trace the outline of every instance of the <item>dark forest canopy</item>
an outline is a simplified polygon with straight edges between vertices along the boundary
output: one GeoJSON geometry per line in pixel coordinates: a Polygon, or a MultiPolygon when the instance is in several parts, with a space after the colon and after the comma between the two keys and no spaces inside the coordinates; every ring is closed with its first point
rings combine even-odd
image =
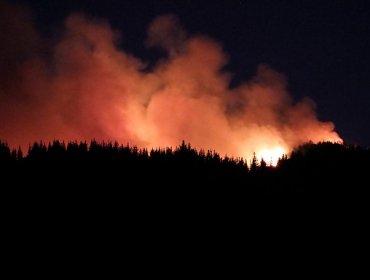
{"type": "Polygon", "coordinates": [[[19,149],[11,150],[5,142],[0,142],[0,159],[4,176],[13,176],[10,182],[29,183],[30,178],[41,185],[77,183],[81,186],[96,184],[100,186],[123,186],[130,187],[137,185],[158,187],[165,186],[189,186],[214,187],[218,186],[265,194],[284,193],[330,193],[359,192],[366,191],[368,182],[367,174],[370,169],[370,150],[365,148],[325,142],[317,144],[308,143],[297,148],[289,156],[285,155],[279,160],[277,167],[271,167],[265,161],[255,158],[248,162],[241,158],[222,157],[215,151],[196,150],[191,145],[184,142],[174,149],[170,148],[147,150],[128,145],[124,146],[117,143],[79,142],[73,142],[65,143],[57,140],[52,143],[33,143],[26,155],[19,149]]]}

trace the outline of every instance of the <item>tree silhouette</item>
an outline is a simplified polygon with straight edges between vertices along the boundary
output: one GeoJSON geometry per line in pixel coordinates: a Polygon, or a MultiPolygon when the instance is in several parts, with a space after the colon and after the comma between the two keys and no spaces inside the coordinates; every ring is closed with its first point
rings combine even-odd
{"type": "Polygon", "coordinates": [[[21,183],[24,177],[28,179],[23,184],[28,184],[33,180],[40,184],[50,185],[54,181],[67,185],[71,182],[79,182],[80,186],[99,184],[103,186],[119,186],[126,189],[136,185],[157,186],[170,186],[174,188],[181,186],[194,187],[221,186],[225,189],[229,187],[233,188],[237,187],[250,194],[303,193],[313,195],[319,195],[345,193],[361,193],[367,191],[369,182],[368,173],[370,169],[370,150],[356,146],[349,146],[324,142],[316,144],[308,143],[298,147],[288,156],[283,154],[276,167],[268,166],[264,159],[258,160],[254,153],[249,165],[241,158],[222,157],[214,150],[197,150],[184,141],[178,146],[173,149],[169,147],[148,150],[128,145],[124,146],[114,142],[104,142],[100,143],[93,139],[90,143],[73,141],[66,143],[55,140],[47,145],[42,142],[35,143],[29,147],[28,153],[24,155],[21,148],[11,150],[6,142],[0,141],[0,160],[4,176],[11,176],[21,183]]]}
{"type": "Polygon", "coordinates": [[[257,171],[258,167],[258,161],[255,153],[253,153],[253,155],[250,165],[250,169],[252,173],[255,173],[257,171]]]}

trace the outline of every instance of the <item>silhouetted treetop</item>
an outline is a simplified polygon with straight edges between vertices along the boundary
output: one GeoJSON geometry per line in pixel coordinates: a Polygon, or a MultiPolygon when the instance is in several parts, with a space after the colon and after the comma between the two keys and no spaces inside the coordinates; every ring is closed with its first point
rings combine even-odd
{"type": "Polygon", "coordinates": [[[41,174],[48,174],[59,178],[73,176],[80,178],[81,182],[90,181],[106,183],[123,181],[127,186],[128,178],[139,184],[150,184],[155,182],[172,185],[182,184],[191,185],[197,184],[202,186],[217,185],[236,185],[260,193],[302,192],[306,191],[319,193],[325,190],[331,192],[345,191],[338,186],[350,181],[346,188],[356,189],[363,185],[370,185],[367,176],[370,170],[370,150],[365,148],[325,142],[316,144],[308,143],[297,147],[289,156],[282,155],[276,168],[271,166],[262,159],[258,160],[255,153],[248,166],[243,158],[222,157],[214,150],[197,150],[184,141],[177,147],[142,149],[135,146],[123,145],[116,142],[98,142],[93,139],[90,143],[73,141],[67,143],[55,140],[49,143],[37,142],[30,146],[25,156],[20,148],[11,150],[6,142],[0,142],[0,160],[4,170],[3,174],[8,174],[6,170],[18,174],[30,173],[30,177],[40,178],[41,174]]]}

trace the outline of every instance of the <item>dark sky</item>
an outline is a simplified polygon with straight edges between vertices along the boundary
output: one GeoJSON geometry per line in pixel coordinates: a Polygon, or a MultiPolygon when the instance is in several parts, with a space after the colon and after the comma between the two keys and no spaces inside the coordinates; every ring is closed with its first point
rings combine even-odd
{"type": "Polygon", "coordinates": [[[337,130],[346,142],[353,144],[370,145],[370,132],[368,122],[370,118],[370,81],[368,77],[370,70],[370,1],[352,0],[344,0],[312,1],[308,0],[292,1],[283,0],[265,1],[232,0],[228,1],[160,0],[155,1],[133,0],[81,0],[77,1],[71,0],[56,1],[42,0],[13,0],[12,2],[25,3],[30,6],[40,28],[46,35],[54,32],[55,26],[60,25],[65,17],[72,12],[76,11],[107,19],[114,28],[122,32],[122,48],[144,59],[148,60],[156,57],[155,50],[148,50],[144,45],[147,27],[153,18],[164,13],[174,13],[179,17],[183,25],[190,34],[199,33],[208,35],[221,43],[224,49],[230,56],[230,62],[227,69],[235,74],[233,83],[248,79],[253,75],[258,64],[265,63],[287,76],[291,93],[296,100],[308,95],[316,102],[319,119],[334,121],[337,130]]]}

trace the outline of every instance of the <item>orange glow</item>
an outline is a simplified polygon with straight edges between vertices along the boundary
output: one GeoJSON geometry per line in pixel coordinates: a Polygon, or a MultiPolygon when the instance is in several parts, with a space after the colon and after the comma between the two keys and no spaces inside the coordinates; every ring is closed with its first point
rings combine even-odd
{"type": "Polygon", "coordinates": [[[288,151],[281,147],[274,147],[276,148],[268,149],[263,149],[256,152],[256,155],[257,159],[262,159],[268,164],[266,165],[276,166],[278,162],[279,158],[281,158],[283,155],[288,153],[288,151]]]}
{"type": "Polygon", "coordinates": [[[113,30],[107,22],[89,19],[82,15],[74,14],[66,19],[58,40],[43,40],[26,15],[8,10],[17,8],[10,6],[0,12],[0,19],[8,21],[4,26],[18,26],[14,32],[2,33],[0,36],[13,36],[13,38],[1,38],[0,53],[9,54],[2,70],[0,61],[0,121],[0,139],[5,140],[14,148],[20,144],[25,151],[33,141],[72,140],[109,140],[150,148],[155,147],[178,146],[183,139],[197,149],[214,149],[223,156],[243,157],[249,161],[254,151],[260,161],[261,158],[275,166],[280,156],[289,152],[295,147],[308,141],[316,142],[329,140],[335,142],[342,141],[331,122],[322,122],[316,118],[314,103],[308,99],[296,102],[290,96],[287,90],[286,77],[265,65],[259,65],[254,78],[230,89],[230,78],[232,74],[224,70],[228,57],[217,42],[203,36],[187,36],[174,15],[158,16],[148,28],[148,46],[164,48],[168,56],[161,60],[149,71],[143,71],[147,63],[118,47],[119,32],[113,30]],[[47,50],[37,45],[48,41],[56,42],[47,50]],[[3,13],[18,15],[14,17],[2,17],[3,13]],[[51,55],[39,54],[40,49],[51,55]],[[19,57],[27,58],[20,64],[19,57]],[[19,48],[14,48],[15,42],[19,42],[19,48]]]}

